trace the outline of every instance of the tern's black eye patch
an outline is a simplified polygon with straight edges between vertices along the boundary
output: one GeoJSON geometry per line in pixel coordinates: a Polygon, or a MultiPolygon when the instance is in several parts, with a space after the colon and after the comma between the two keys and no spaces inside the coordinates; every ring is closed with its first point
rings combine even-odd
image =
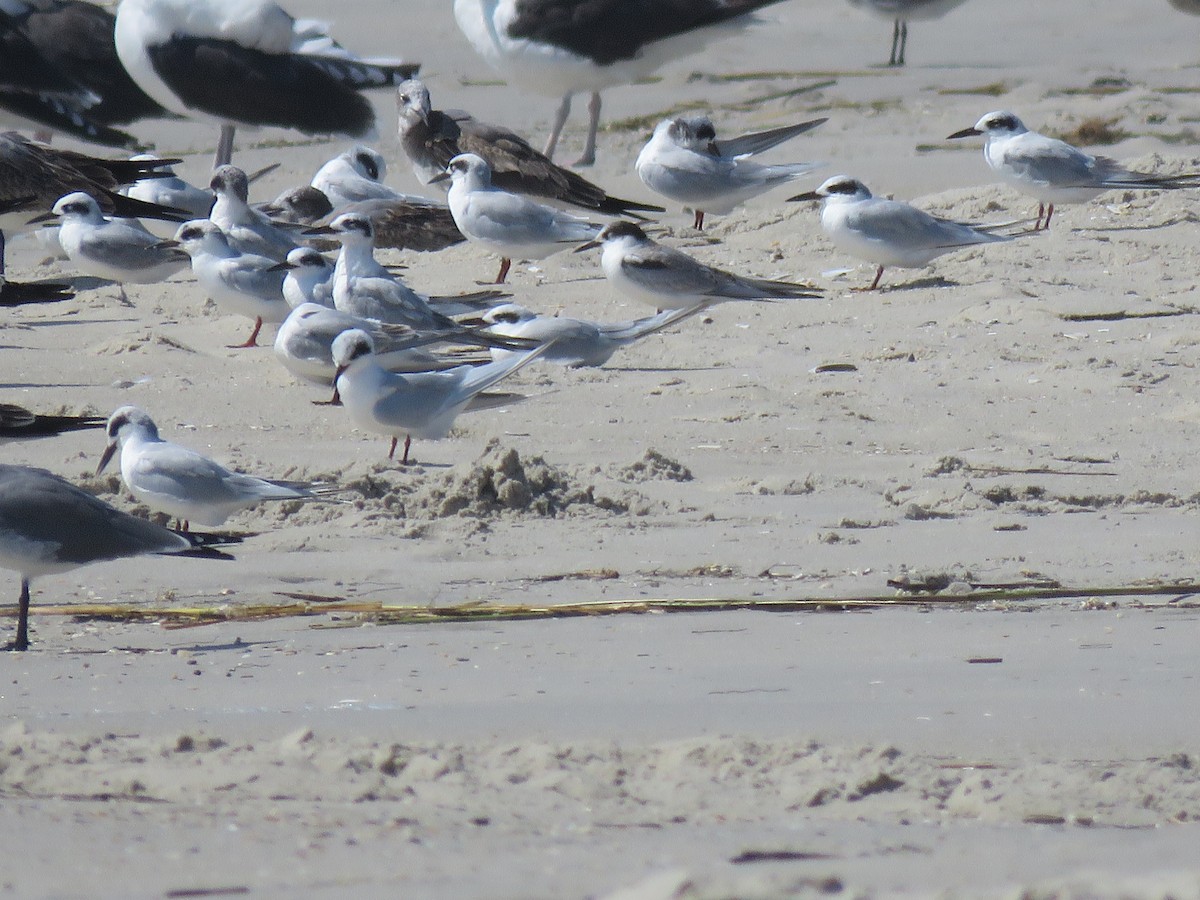
{"type": "Polygon", "coordinates": [[[361,153],[356,157],[369,177],[374,180],[379,180],[379,169],[374,158],[365,153],[361,153]]]}

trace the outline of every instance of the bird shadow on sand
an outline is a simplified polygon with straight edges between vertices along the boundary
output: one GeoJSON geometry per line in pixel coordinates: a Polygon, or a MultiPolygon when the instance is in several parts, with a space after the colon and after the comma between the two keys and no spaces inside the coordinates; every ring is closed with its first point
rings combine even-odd
{"type": "Polygon", "coordinates": [[[890,294],[890,293],[924,289],[938,288],[959,287],[959,283],[941,276],[931,276],[900,283],[885,285],[873,292],[860,291],[860,294],[868,295],[872,293],[890,294]]]}

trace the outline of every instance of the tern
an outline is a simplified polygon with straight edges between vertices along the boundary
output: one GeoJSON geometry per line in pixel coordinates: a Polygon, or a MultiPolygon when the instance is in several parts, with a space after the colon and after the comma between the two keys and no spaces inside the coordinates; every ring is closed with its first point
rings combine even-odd
{"type": "Polygon", "coordinates": [[[1038,200],[1039,208],[1034,230],[1048,229],[1056,204],[1088,202],[1106,191],[1135,189],[1164,190],[1200,187],[1200,173],[1166,176],[1131,171],[1110,158],[1090,155],[1063,141],[1029,130],[1016,115],[1007,111],[994,111],[985,115],[972,127],[954,133],[947,139],[957,139],[981,135],[985,137],[983,155],[989,167],[1007,183],[1038,200]]]}
{"type": "Polygon", "coordinates": [[[829,179],[814,191],[791,197],[791,201],[822,200],[821,219],[823,230],[838,247],[877,266],[875,277],[867,291],[876,290],[885,267],[920,268],[940,255],[966,247],[1011,240],[1011,236],[992,232],[976,226],[936,217],[903,202],[874,197],[862,181],[840,174],[829,179]]]}
{"type": "Polygon", "coordinates": [[[596,239],[577,248],[578,253],[602,245],[601,266],[610,284],[623,294],[662,310],[704,308],[718,302],[817,298],[821,295],[810,286],[789,282],[743,277],[701,263],[681,251],[664,246],[650,239],[640,227],[633,223],[618,221],[605,226],[596,239]]]}
{"type": "Polygon", "coordinates": [[[828,120],[822,118],[726,140],[717,141],[715,126],[707,116],[662,119],[637,157],[635,168],[642,181],[653,191],[694,209],[694,228],[702,229],[706,213],[726,214],[749,199],[819,168],[821,163],[762,165],[748,158],[816,127],[828,120]]]}
{"type": "Polygon", "coordinates": [[[490,167],[485,160],[475,154],[463,154],[453,158],[442,178],[451,179],[448,201],[457,226],[467,239],[501,255],[501,265],[494,283],[504,284],[513,257],[541,259],[567,247],[594,238],[601,226],[571,214],[534,202],[527,197],[507,192],[492,185],[490,167]]]}
{"type": "Polygon", "coordinates": [[[553,344],[544,344],[533,350],[479,366],[462,365],[445,371],[400,374],[387,371],[376,358],[374,341],[365,331],[354,329],[342,333],[333,341],[332,354],[336,367],[335,390],[356,426],[392,437],[388,458],[393,460],[399,437],[404,435],[404,447],[401,465],[408,465],[412,437],[436,440],[447,436],[457,416],[468,408],[474,398],[491,386],[520,370],[548,350],[553,344]]]}

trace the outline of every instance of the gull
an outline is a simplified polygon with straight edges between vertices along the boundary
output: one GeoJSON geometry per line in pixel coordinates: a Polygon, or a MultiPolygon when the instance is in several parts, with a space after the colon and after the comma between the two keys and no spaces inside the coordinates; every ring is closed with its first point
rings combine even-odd
{"type": "Polygon", "coordinates": [[[282,284],[282,293],[289,306],[294,310],[304,304],[314,304],[333,309],[333,282],[334,266],[319,252],[310,248],[298,247],[290,252],[284,262],[276,264],[275,268],[285,272],[282,284]]]}
{"type": "Polygon", "coordinates": [[[365,215],[372,221],[376,247],[433,252],[461,243],[465,240],[455,224],[448,206],[425,198],[407,195],[396,199],[379,198],[353,202],[335,209],[324,192],[308,184],[286,190],[273,201],[259,208],[274,218],[294,224],[325,225],[341,214],[354,213],[365,215]]]}
{"type": "Polygon", "coordinates": [[[570,109],[573,94],[590,92],[588,136],[579,165],[593,164],[603,89],[640,80],[672,60],[696,52],[715,36],[744,27],[757,20],[750,14],[779,0],[454,0],[456,22],[478,53],[510,82],[526,90],[562,97],[544,153],[552,157],[570,109]]]}
{"type": "Polygon", "coordinates": [[[723,301],[802,299],[819,298],[813,287],[789,282],[743,277],[704,264],[678,250],[655,243],[637,224],[619,221],[608,224],[594,240],[576,248],[578,253],[602,245],[601,266],[610,284],[623,294],[662,310],[679,309],[700,309],[723,301]]]}
{"type": "Polygon", "coordinates": [[[105,217],[95,199],[85,192],[74,192],[59,199],[49,217],[59,217],[59,243],[76,269],[84,274],[112,280],[119,284],[121,302],[126,302],[124,283],[149,284],[164,280],[189,264],[188,255],[176,248],[162,246],[159,238],[147,230],[135,219],[110,219],[105,217]]]}
{"type": "Polygon", "coordinates": [[[867,291],[877,289],[885,267],[920,268],[942,254],[966,247],[1011,240],[1011,236],[994,233],[983,228],[936,217],[902,202],[874,197],[863,183],[851,177],[840,175],[828,179],[814,191],[791,197],[790,201],[822,200],[821,219],[823,230],[838,247],[877,266],[874,279],[867,291]]]}
{"type": "Polygon", "coordinates": [[[185,533],[193,522],[209,527],[221,526],[232,514],[267,500],[317,500],[309,485],[294,482],[272,481],[228,470],[207,457],[161,438],[155,423],[145,411],[133,406],[123,406],[111,413],[106,428],[108,442],[95,472],[99,475],[118,451],[122,480],[132,495],[153,510],[175,518],[185,533]]]}
{"type": "Polygon", "coordinates": [[[762,165],[748,158],[828,121],[823,118],[739,137],[728,141],[717,141],[714,124],[705,116],[683,118],[668,118],[661,121],[637,157],[635,168],[642,181],[652,190],[670,199],[694,207],[694,227],[702,230],[706,213],[726,214],[749,199],[819,168],[821,163],[762,165]]]}
{"type": "MultiPolygon", "coordinates": [[[[667,310],[656,315],[618,323],[599,323],[563,316],[543,316],[517,304],[508,303],[492,308],[481,317],[492,334],[535,340],[540,344],[552,343],[544,355],[545,360],[573,368],[603,366],[616,351],[654,333],[671,326],[701,311],[704,307],[700,304],[667,310]]],[[[491,352],[492,360],[503,360],[516,352],[494,347],[491,352]]]]}
{"type": "Polygon", "coordinates": [[[415,332],[402,326],[391,326],[312,303],[304,303],[294,308],[279,328],[274,344],[275,354],[291,374],[303,380],[322,385],[332,385],[337,370],[332,355],[332,343],[344,330],[359,329],[369,334],[378,350],[377,357],[383,367],[389,370],[426,371],[447,366],[443,359],[419,348],[446,338],[439,332],[415,332]]]}
{"type": "Polygon", "coordinates": [[[4,270],[4,233],[28,229],[30,216],[48,211],[59,198],[74,191],[84,191],[95,198],[105,213],[126,217],[144,217],[181,221],[186,217],[177,210],[144,202],[115,193],[120,185],[152,174],[162,166],[177,163],[179,159],[123,160],[106,160],[70,151],[59,150],[25,138],[14,132],[2,132],[0,136],[0,275],[4,270]]]}
{"type": "Polygon", "coordinates": [[[412,75],[418,67],[395,60],[366,60],[358,58],[333,41],[323,23],[295,19],[271,0],[121,0],[116,16],[115,39],[117,53],[133,80],[164,108],[181,115],[220,123],[221,129],[214,167],[230,162],[235,127],[270,125],[296,129],[307,134],[346,134],[361,138],[374,128],[374,108],[359,90],[392,85],[412,75]]]}
{"type": "Polygon", "coordinates": [[[974,126],[951,134],[949,140],[981,135],[985,136],[983,154],[986,162],[1004,181],[1040,201],[1035,230],[1048,229],[1056,204],[1088,202],[1108,190],[1148,189],[1163,190],[1200,187],[1200,173],[1165,176],[1131,171],[1110,158],[1090,155],[1065,142],[1029,130],[1017,116],[1007,111],[994,111],[985,115],[974,126]]]}
{"type": "Polygon", "coordinates": [[[479,121],[462,111],[445,112],[433,109],[428,88],[418,79],[410,79],[397,88],[398,128],[401,147],[408,157],[419,180],[428,184],[445,171],[451,159],[462,153],[474,153],[487,161],[492,170],[493,183],[506,191],[548,199],[612,216],[631,215],[640,212],[664,212],[663,208],[610,196],[605,190],[571,171],[555,164],[518,134],[504,127],[479,121]]]}
{"type": "Polygon", "coordinates": [[[405,437],[401,464],[406,466],[412,437],[434,440],[446,437],[455,419],[484,390],[518,371],[552,347],[546,343],[533,350],[479,366],[461,365],[445,371],[402,374],[387,371],[376,358],[374,341],[365,331],[354,329],[341,333],[333,342],[332,353],[336,368],[334,383],[337,393],[355,426],[392,437],[388,458],[393,459],[400,435],[405,437]]]}
{"type": "Polygon", "coordinates": [[[279,323],[285,319],[290,308],[282,293],[282,285],[285,273],[273,259],[239,252],[232,247],[219,227],[209,220],[193,220],[180,226],[173,241],[160,242],[164,247],[180,246],[191,258],[192,271],[211,299],[219,306],[229,311],[255,320],[253,331],[245,342],[232,348],[245,348],[257,346],[257,338],[264,322],[279,323]]]}
{"type": "Polygon", "coordinates": [[[0,403],[0,438],[32,438],[50,436],[72,431],[104,427],[107,421],[102,417],[90,415],[38,414],[14,404],[0,403]]]}
{"type": "Polygon", "coordinates": [[[232,165],[222,165],[215,170],[209,185],[216,197],[208,216],[225,234],[233,248],[242,252],[268,257],[276,261],[283,261],[287,254],[299,244],[291,235],[271,222],[268,216],[248,205],[248,178],[244,171],[232,165]]]}
{"type": "MultiPolygon", "coordinates": [[[[136,139],[110,126],[125,126],[146,118],[167,116],[167,112],[134,83],[118,59],[114,43],[115,18],[111,12],[95,4],[81,0],[5,0],[0,15],[0,24],[8,12],[11,26],[34,47],[42,60],[71,82],[82,95],[81,102],[43,92],[24,95],[27,102],[17,111],[38,120],[39,127],[61,131],[82,139],[111,146],[131,147],[138,145],[136,139]]],[[[12,56],[11,35],[6,33],[4,40],[6,47],[5,56],[12,56]]]]}
{"type": "Polygon", "coordinates": [[[205,547],[202,537],[179,534],[118,510],[45,469],[0,464],[0,566],[20,573],[21,583],[15,639],[6,649],[22,651],[29,648],[28,625],[31,580],[40,576],[68,571],[87,564],[146,554],[198,555],[213,558],[232,559],[227,555],[205,547]]]}
{"type": "Polygon", "coordinates": [[[539,204],[523,196],[506,192],[492,185],[490,168],[485,160],[475,154],[463,154],[452,158],[443,177],[452,179],[447,199],[456,224],[467,239],[501,255],[501,265],[494,284],[504,283],[513,257],[540,259],[564,249],[566,244],[575,244],[592,239],[600,231],[600,226],[574,215],[539,204]]]}
{"type": "Polygon", "coordinates": [[[883,18],[893,20],[893,33],[889,66],[905,66],[905,54],[908,30],[907,25],[909,20],[928,20],[939,18],[952,9],[962,4],[966,0],[849,0],[851,5],[883,18]]]}

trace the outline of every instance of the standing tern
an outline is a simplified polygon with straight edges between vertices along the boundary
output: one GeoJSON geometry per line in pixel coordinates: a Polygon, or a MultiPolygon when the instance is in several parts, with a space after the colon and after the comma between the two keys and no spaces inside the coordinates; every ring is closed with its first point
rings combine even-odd
{"type": "Polygon", "coordinates": [[[840,174],[829,179],[814,191],[791,197],[791,201],[822,200],[821,219],[823,229],[838,248],[878,266],[868,291],[877,289],[885,267],[920,268],[940,255],[965,247],[1011,240],[1010,236],[991,232],[978,227],[937,217],[902,202],[874,197],[863,182],[840,174]]]}
{"type": "Polygon", "coordinates": [[[985,115],[972,127],[954,133],[947,139],[957,139],[981,135],[985,136],[983,155],[989,167],[1007,183],[1040,201],[1035,229],[1048,229],[1056,204],[1086,203],[1106,191],[1134,189],[1163,190],[1200,187],[1200,173],[1166,176],[1131,171],[1110,158],[1090,155],[1063,141],[1029,130],[1016,115],[1007,111],[994,111],[985,115]]]}
{"type": "Polygon", "coordinates": [[[31,581],[36,577],[68,571],[87,564],[146,554],[196,555],[227,559],[232,557],[204,546],[204,537],[179,534],[147,521],[124,513],[44,469],[5,464],[0,466],[0,566],[20,573],[21,583],[15,639],[5,649],[23,651],[29,648],[28,625],[31,581]]]}
{"type": "Polygon", "coordinates": [[[346,134],[357,137],[367,136],[374,127],[373,105],[359,93],[362,89],[392,85],[412,75],[419,66],[394,60],[366,60],[355,56],[333,41],[322,22],[295,19],[271,0],[121,0],[116,13],[115,38],[117,53],[133,80],[163,107],[181,115],[219,122],[221,129],[214,167],[230,162],[235,127],[270,125],[296,129],[308,134],[346,134]]]}
{"type": "Polygon", "coordinates": [[[636,224],[619,221],[606,225],[594,241],[581,245],[576,253],[602,245],[601,266],[610,284],[623,294],[662,310],[679,309],[700,309],[716,303],[733,300],[815,299],[821,295],[810,286],[788,282],[743,277],[704,264],[678,250],[656,243],[636,224]]]}
{"type": "Polygon", "coordinates": [[[180,246],[191,258],[192,271],[209,296],[218,306],[256,321],[252,332],[245,342],[231,348],[257,347],[257,338],[264,322],[281,323],[291,309],[281,291],[285,272],[274,259],[250,254],[244,254],[231,247],[224,233],[210,220],[193,220],[180,226],[173,241],[160,242],[163,247],[180,246]]]}
{"type": "Polygon", "coordinates": [[[448,201],[457,226],[467,239],[501,255],[501,265],[494,283],[504,283],[513,257],[541,259],[574,244],[593,239],[600,230],[600,226],[579,217],[535,202],[526,197],[505,191],[492,185],[490,168],[485,160],[475,154],[462,154],[452,159],[443,177],[451,179],[448,201]]]}
{"type": "Polygon", "coordinates": [[[59,243],[74,267],[81,273],[118,282],[122,302],[126,301],[124,284],[156,284],[189,265],[188,255],[177,248],[162,246],[160,239],[146,229],[136,220],[106,218],[94,198],[83,192],[73,192],[60,199],[53,208],[52,217],[59,218],[59,243]]]}
{"type": "Polygon", "coordinates": [[[154,422],[146,412],[134,406],[123,406],[111,413],[106,426],[108,441],[95,472],[100,474],[119,450],[121,478],[132,495],[153,510],[175,518],[185,533],[193,522],[209,527],[220,526],[234,513],[267,500],[317,500],[309,485],[292,482],[271,481],[229,470],[197,452],[162,439],[154,422]]]}
{"type": "Polygon", "coordinates": [[[908,21],[913,20],[929,20],[938,18],[961,4],[966,0],[849,0],[852,6],[863,9],[871,14],[893,21],[893,33],[889,66],[905,66],[905,56],[908,28],[908,21]]]}
{"type": "Polygon", "coordinates": [[[529,91],[562,97],[544,153],[552,157],[570,110],[573,94],[590,92],[588,134],[579,165],[593,164],[603,89],[640,80],[672,60],[697,51],[722,32],[736,31],[756,21],[753,13],[779,0],[455,0],[454,11],[458,25],[478,53],[510,81],[529,91]]]}
{"type": "Polygon", "coordinates": [[[635,163],[637,174],[650,189],[670,199],[694,208],[694,228],[702,229],[706,213],[727,214],[746,200],[800,177],[820,167],[821,163],[762,165],[748,158],[825,123],[824,118],[719,141],[712,121],[706,116],[663,119],[656,127],[651,138],[640,152],[635,163]]]}
{"type": "Polygon", "coordinates": [[[332,354],[336,366],[335,389],[355,426],[392,437],[388,458],[393,460],[399,437],[404,435],[404,448],[401,464],[407,465],[412,437],[435,440],[446,438],[456,418],[481,392],[524,367],[547,351],[553,344],[544,344],[534,350],[479,366],[462,365],[445,371],[401,374],[387,371],[378,363],[372,338],[364,331],[353,329],[342,333],[333,341],[332,354]]]}

